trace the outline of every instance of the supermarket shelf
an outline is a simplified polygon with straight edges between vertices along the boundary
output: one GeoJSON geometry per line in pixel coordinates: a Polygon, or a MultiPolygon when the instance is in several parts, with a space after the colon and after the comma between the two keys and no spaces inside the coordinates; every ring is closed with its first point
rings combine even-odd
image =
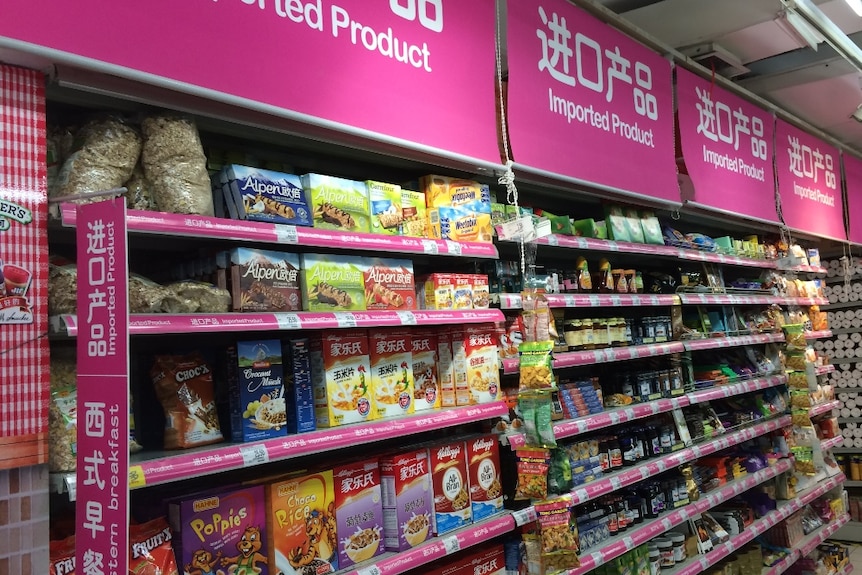
{"type": "Polygon", "coordinates": [[[786,571],[795,563],[815,550],[817,546],[837,532],[841,527],[849,522],[850,518],[849,514],[844,514],[828,524],[818,529],[807,536],[793,548],[792,552],[783,559],[771,567],[763,569],[762,575],[780,575],[786,571]]]}
{"type": "Polygon", "coordinates": [[[836,409],[840,408],[840,401],[835,400],[816,405],[809,408],[809,416],[813,417],[829,413],[836,409]]]}
{"type": "Polygon", "coordinates": [[[810,298],[788,297],[769,295],[721,294],[694,293],[679,294],[680,302],[685,305],[767,305],[776,304],[805,306],[810,305],[819,305],[828,303],[828,300],[821,298],[810,298]]]}
{"type": "MultiPolygon", "coordinates": [[[[671,306],[680,304],[679,297],[671,294],[545,294],[550,308],[619,307],[671,306]]],[[[522,309],[522,300],[520,294],[498,294],[501,309],[522,309]]]]}
{"type": "MultiPolygon", "coordinates": [[[[370,328],[396,326],[426,326],[491,323],[505,320],[502,311],[495,309],[476,309],[472,310],[442,310],[335,312],[324,313],[312,312],[292,312],[263,314],[241,313],[211,314],[130,314],[129,335],[148,335],[194,333],[295,330],[306,329],[370,328]]],[[[50,317],[51,330],[53,334],[76,337],[78,329],[77,317],[72,314],[50,317]]]]}
{"type": "Polygon", "coordinates": [[[806,340],[827,339],[833,337],[833,331],[829,330],[822,330],[818,331],[808,331],[804,334],[806,340]]]}
{"type": "Polygon", "coordinates": [[[855,488],[862,487],[862,481],[857,481],[849,480],[844,483],[845,487],[853,487],[855,488]]]}
{"type": "Polygon", "coordinates": [[[822,450],[824,451],[836,448],[842,444],[844,439],[842,435],[838,435],[832,438],[822,440],[820,445],[822,450]]]}
{"type": "MultiPolygon", "coordinates": [[[[862,333],[862,326],[858,327],[848,328],[839,328],[831,330],[833,335],[848,334],[858,333],[862,333]]],[[[857,302],[861,304],[862,302],[857,302]]]]}
{"type": "MultiPolygon", "coordinates": [[[[508,413],[508,407],[503,401],[486,404],[448,409],[422,414],[326,429],[254,443],[242,444],[224,444],[196,449],[181,453],[171,452],[144,452],[130,457],[129,478],[129,488],[134,489],[200,477],[226,471],[257,466],[272,462],[296,458],[332,450],[351,447],[438,429],[442,429],[502,416],[508,413]]],[[[52,481],[54,486],[58,487],[69,482],[67,478],[75,474],[58,474],[52,481]]]]}
{"type": "Polygon", "coordinates": [[[844,417],[838,417],[837,419],[839,423],[862,423],[862,417],[848,417],[850,418],[844,417]]]}
{"type": "MultiPolygon", "coordinates": [[[[358,251],[456,256],[498,259],[498,249],[491,243],[456,242],[450,241],[364,233],[354,233],[286,225],[225,219],[194,215],[185,215],[146,211],[128,210],[127,215],[127,229],[130,234],[151,234],[195,238],[339,249],[358,251]]],[[[75,205],[67,203],[61,206],[61,224],[66,227],[75,227],[77,218],[75,205]]]]}
{"type": "Polygon", "coordinates": [[[838,364],[843,363],[855,363],[862,362],[862,357],[858,357],[852,356],[853,357],[845,356],[830,356],[830,360],[834,363],[838,364]]]}
{"type": "Polygon", "coordinates": [[[731,481],[712,493],[701,495],[699,500],[656,519],[649,521],[633,530],[629,530],[625,536],[619,535],[611,538],[597,550],[586,549],[581,555],[579,568],[567,571],[568,575],[582,575],[609,561],[639,546],[686,521],[690,518],[706,511],[766,481],[792,469],[793,465],[791,460],[785,459],[772,466],[742,478],[731,481]]]}
{"type": "Polygon", "coordinates": [[[836,370],[835,365],[831,364],[823,366],[814,367],[815,375],[820,376],[828,374],[833,372],[836,370]]]}
{"type": "Polygon", "coordinates": [[[833,453],[862,453],[862,448],[850,447],[832,447],[833,453]]]}
{"type": "MultiPolygon", "coordinates": [[[[686,351],[682,342],[668,342],[670,343],[652,344],[593,350],[558,353],[554,355],[554,367],[558,369],[582,366],[667,355],[686,351]]],[[[504,374],[513,374],[519,372],[519,359],[503,359],[504,374]]]]}
{"type": "MultiPolygon", "coordinates": [[[[841,541],[862,542],[862,522],[851,521],[846,524],[834,535],[833,539],[841,541]]],[[[844,571],[845,574],[850,572],[844,571]]],[[[851,569],[852,571],[852,565],[850,565],[851,569]]]]}
{"type": "Polygon", "coordinates": [[[781,271],[793,271],[801,273],[825,274],[828,272],[827,268],[821,266],[801,265],[786,267],[788,268],[782,267],[779,263],[778,268],[781,271]]]}
{"type": "Polygon", "coordinates": [[[845,309],[852,308],[857,308],[862,306],[862,301],[851,301],[847,302],[828,303],[821,306],[821,311],[832,311],[845,309]]]}
{"type": "Polygon", "coordinates": [[[703,350],[734,347],[761,344],[784,342],[785,340],[784,334],[780,332],[763,334],[740,336],[705,338],[685,341],[684,344],[686,351],[699,351],[703,350]]]}
{"type": "MultiPolygon", "coordinates": [[[[610,409],[597,413],[556,423],[553,427],[555,438],[560,439],[595,431],[615,425],[653,416],[698,403],[719,399],[756,391],[786,384],[788,378],[783,375],[774,375],[701,390],[674,398],[665,398],[629,406],[610,409]]],[[[511,447],[518,448],[525,444],[525,434],[514,434],[507,437],[511,447]]]]}

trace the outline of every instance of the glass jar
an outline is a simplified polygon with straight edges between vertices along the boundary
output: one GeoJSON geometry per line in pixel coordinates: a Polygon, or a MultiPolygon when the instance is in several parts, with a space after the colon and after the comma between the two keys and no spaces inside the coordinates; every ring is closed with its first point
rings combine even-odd
{"type": "Polygon", "coordinates": [[[564,323],[564,337],[569,351],[575,351],[583,348],[582,337],[582,333],[583,329],[581,320],[577,319],[567,320],[564,323]]]}
{"type": "Polygon", "coordinates": [[[591,350],[595,349],[595,342],[594,323],[592,319],[582,319],[582,350],[591,350]]]}

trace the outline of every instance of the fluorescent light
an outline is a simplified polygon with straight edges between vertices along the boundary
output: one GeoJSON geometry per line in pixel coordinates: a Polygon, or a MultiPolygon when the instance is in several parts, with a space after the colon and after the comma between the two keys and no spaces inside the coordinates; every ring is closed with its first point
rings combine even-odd
{"type": "Polygon", "coordinates": [[[850,117],[858,122],[862,123],[862,104],[860,104],[857,108],[851,115],[850,117]]]}
{"type": "Polygon", "coordinates": [[[862,0],[845,0],[849,7],[854,11],[857,16],[862,17],[862,0]]]}
{"type": "Polygon", "coordinates": [[[785,14],[787,21],[791,26],[798,36],[814,50],[817,51],[819,44],[826,39],[813,28],[797,13],[793,9],[788,9],[785,14]]]}
{"type": "Polygon", "coordinates": [[[817,31],[836,52],[858,70],[862,72],[862,50],[830,19],[810,0],[781,0],[787,9],[788,21],[792,23],[789,14],[794,13],[807,23],[809,27],[817,31]]]}

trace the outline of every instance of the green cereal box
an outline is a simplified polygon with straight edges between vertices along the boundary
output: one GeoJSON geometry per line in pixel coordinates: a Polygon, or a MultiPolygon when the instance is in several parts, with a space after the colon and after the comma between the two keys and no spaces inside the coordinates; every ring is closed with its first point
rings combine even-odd
{"type": "Polygon", "coordinates": [[[406,236],[423,238],[428,236],[427,230],[426,209],[426,201],[424,192],[401,189],[401,200],[403,220],[402,227],[402,235],[406,236]]]}
{"type": "Polygon", "coordinates": [[[365,183],[341,178],[316,174],[306,174],[301,177],[302,186],[306,193],[313,209],[313,226],[317,228],[356,232],[371,232],[370,210],[368,192],[365,183]]]}
{"type": "Polygon", "coordinates": [[[366,303],[363,271],[365,267],[364,259],[357,257],[310,254],[302,254],[301,259],[301,280],[303,309],[307,311],[329,312],[334,311],[360,311],[366,309],[366,303]]]}
{"type": "Polygon", "coordinates": [[[394,235],[401,235],[401,230],[403,218],[401,189],[400,185],[371,181],[365,181],[369,198],[371,219],[371,232],[376,233],[394,235]]]}

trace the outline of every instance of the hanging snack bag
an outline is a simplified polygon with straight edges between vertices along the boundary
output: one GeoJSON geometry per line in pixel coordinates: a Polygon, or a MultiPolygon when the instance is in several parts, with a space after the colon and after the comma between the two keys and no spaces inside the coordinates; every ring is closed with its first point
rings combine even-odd
{"type": "Polygon", "coordinates": [[[163,408],[166,419],[164,442],[164,449],[182,449],[219,442],[223,440],[214,399],[214,388],[211,369],[199,353],[186,356],[165,355],[156,357],[150,375],[155,386],[156,394],[163,408]]]}
{"type": "Polygon", "coordinates": [[[515,494],[515,500],[536,499],[546,499],[548,492],[547,476],[550,465],[550,453],[548,449],[526,448],[516,450],[517,483],[515,494]]]}
{"type": "Polygon", "coordinates": [[[785,333],[787,347],[802,350],[806,348],[806,342],[803,324],[799,323],[800,324],[787,324],[782,327],[785,333]]]}
{"type": "Polygon", "coordinates": [[[129,539],[130,547],[128,563],[129,567],[129,575],[179,575],[172,545],[172,532],[165,518],[159,518],[143,524],[129,526],[129,539]]]}
{"type": "Polygon", "coordinates": [[[570,495],[565,495],[560,497],[534,504],[537,516],[536,527],[539,533],[542,547],[543,564],[551,572],[579,567],[579,561],[577,556],[578,548],[578,529],[572,513],[573,502],[570,495]]]}
{"type": "Polygon", "coordinates": [[[519,409],[523,418],[526,437],[526,445],[539,447],[550,448],[557,446],[552,425],[552,396],[550,390],[530,390],[519,393],[519,409]]]}
{"type": "Polygon", "coordinates": [[[538,341],[536,342],[524,342],[519,345],[520,367],[520,390],[539,389],[549,389],[556,385],[552,368],[553,364],[552,351],[554,345],[552,341],[538,341]]]}

